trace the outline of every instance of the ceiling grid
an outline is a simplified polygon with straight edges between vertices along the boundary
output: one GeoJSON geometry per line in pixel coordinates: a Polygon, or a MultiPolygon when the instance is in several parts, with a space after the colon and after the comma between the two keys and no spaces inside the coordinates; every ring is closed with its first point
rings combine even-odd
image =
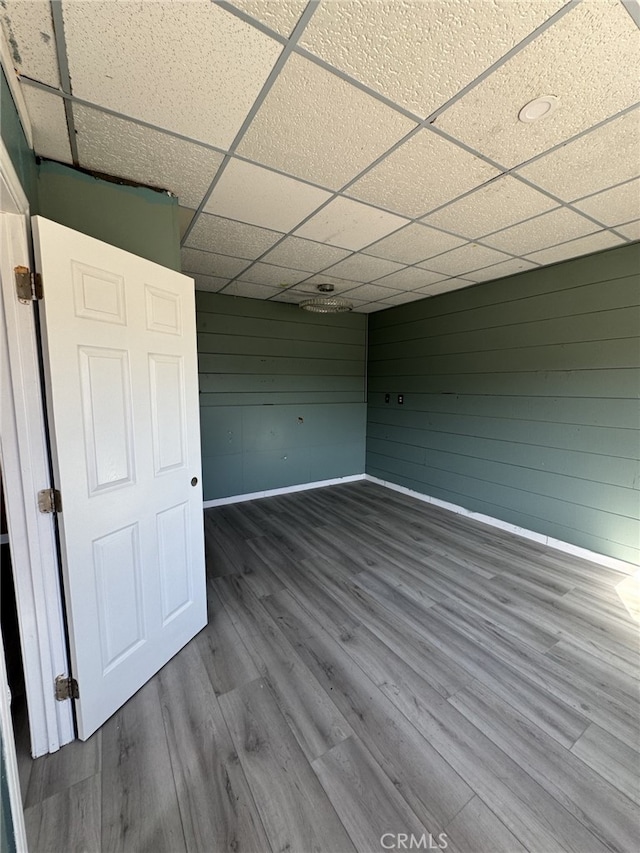
{"type": "Polygon", "coordinates": [[[635,72],[640,56],[637,7],[626,0],[404,0],[271,0],[144,0],[136,6],[105,2],[87,5],[74,0],[6,0],[3,24],[6,39],[24,48],[14,58],[33,128],[36,154],[173,192],[180,201],[184,272],[194,275],[196,287],[255,298],[297,303],[316,291],[318,283],[330,283],[364,313],[546,265],[638,239],[640,215],[640,97],[635,72]],[[518,109],[547,94],[559,99],[557,111],[529,125],[518,120],[518,109]]]}

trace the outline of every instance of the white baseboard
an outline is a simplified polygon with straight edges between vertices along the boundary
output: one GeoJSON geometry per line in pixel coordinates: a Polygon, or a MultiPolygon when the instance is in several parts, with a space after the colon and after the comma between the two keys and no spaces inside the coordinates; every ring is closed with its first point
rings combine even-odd
{"type": "Polygon", "coordinates": [[[202,502],[205,509],[218,506],[250,501],[263,498],[320,488],[327,486],[357,481],[365,479],[366,475],[363,473],[348,476],[301,484],[285,487],[215,499],[202,502]]]}
{"type": "Polygon", "coordinates": [[[626,574],[633,574],[637,572],[639,567],[634,564],[592,551],[501,520],[481,513],[471,511],[461,506],[437,499],[397,484],[366,474],[364,479],[430,504],[446,509],[450,511],[532,540],[550,547],[622,572],[626,574]]]}

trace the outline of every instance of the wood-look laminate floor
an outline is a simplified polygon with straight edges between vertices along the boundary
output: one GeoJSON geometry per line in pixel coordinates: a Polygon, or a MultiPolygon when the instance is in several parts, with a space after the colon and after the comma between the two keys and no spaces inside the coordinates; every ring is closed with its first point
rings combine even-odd
{"type": "Polygon", "coordinates": [[[22,762],[26,819],[31,851],[152,851],[376,853],[385,849],[443,849],[473,853],[636,852],[639,839],[639,630],[615,588],[625,576],[363,481],[209,510],[205,514],[210,619],[208,627],[91,738],[40,760],[22,762]]]}

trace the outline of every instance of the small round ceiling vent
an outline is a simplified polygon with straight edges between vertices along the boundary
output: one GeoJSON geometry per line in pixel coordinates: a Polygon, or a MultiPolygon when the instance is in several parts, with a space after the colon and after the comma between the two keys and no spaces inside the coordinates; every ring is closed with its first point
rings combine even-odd
{"type": "Polygon", "coordinates": [[[552,95],[543,95],[523,105],[518,115],[519,120],[525,123],[531,123],[550,116],[556,111],[559,105],[559,97],[552,95]]]}

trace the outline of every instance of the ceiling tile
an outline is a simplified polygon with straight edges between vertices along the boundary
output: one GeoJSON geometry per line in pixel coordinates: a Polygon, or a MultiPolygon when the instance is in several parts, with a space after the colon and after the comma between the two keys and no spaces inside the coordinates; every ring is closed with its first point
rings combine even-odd
{"type": "Polygon", "coordinates": [[[562,18],[479,84],[436,119],[437,126],[505,166],[512,167],[590,127],[636,102],[637,98],[637,60],[640,47],[640,33],[630,15],[618,0],[583,0],[566,13],[562,18]],[[535,123],[524,123],[518,120],[518,112],[526,103],[544,94],[553,94],[560,98],[560,105],[554,115],[535,123]]]}
{"type": "Polygon", "coordinates": [[[187,273],[197,273],[229,279],[233,278],[249,265],[251,261],[190,248],[183,248],[181,254],[182,270],[187,273]]]}
{"type": "Polygon", "coordinates": [[[307,5],[307,0],[279,0],[275,2],[271,0],[232,0],[232,5],[235,6],[281,35],[288,37],[291,33],[307,5]]]}
{"type": "Polygon", "coordinates": [[[80,165],[85,168],[124,178],[170,191],[178,197],[181,204],[188,207],[198,208],[223,159],[222,155],[203,146],[173,137],[165,133],[79,105],[74,105],[74,110],[80,165]]]}
{"type": "Polygon", "coordinates": [[[238,153],[251,159],[333,189],[339,189],[414,128],[415,123],[333,74],[308,60],[294,54],[288,60],[240,143],[238,153]]]}
{"type": "Polygon", "coordinates": [[[640,216],[640,179],[636,179],[574,203],[575,207],[606,225],[613,226],[630,221],[640,216]]]}
{"type": "Polygon", "coordinates": [[[230,279],[198,274],[193,275],[195,283],[195,289],[213,292],[216,292],[222,289],[228,283],[230,279]]]}
{"type": "Polygon", "coordinates": [[[261,255],[282,237],[282,233],[261,228],[221,217],[203,213],[198,218],[187,240],[186,245],[212,252],[244,258],[255,259],[261,255]]]}
{"type": "Polygon", "coordinates": [[[458,278],[451,278],[416,291],[426,296],[434,296],[439,294],[472,286],[474,282],[458,278]]]}
{"type": "Polygon", "coordinates": [[[537,268],[535,264],[523,259],[513,258],[484,268],[480,270],[465,273],[465,277],[475,282],[488,281],[510,275],[514,275],[529,270],[537,268]]]}
{"type": "Polygon", "coordinates": [[[321,3],[302,35],[299,43],[338,68],[422,117],[426,116],[470,82],[562,6],[564,0],[540,1],[511,0],[471,3],[466,0],[431,0],[427,2],[359,2],[348,0],[340,3],[321,3]]]}
{"type": "Polygon", "coordinates": [[[62,98],[24,84],[22,88],[30,121],[32,126],[35,153],[43,157],[68,163],[72,162],[64,103],[62,98]]]}
{"type": "Polygon", "coordinates": [[[329,193],[250,163],[234,159],[228,163],[205,207],[206,212],[275,230],[286,232],[290,230],[330,197],[329,193]]]}
{"type": "Polygon", "coordinates": [[[364,282],[368,282],[389,274],[403,268],[402,264],[358,253],[340,262],[327,271],[333,276],[364,282]]]}
{"type": "Polygon", "coordinates": [[[543,194],[510,176],[503,176],[476,190],[464,198],[426,217],[425,222],[460,234],[472,240],[542,213],[558,206],[558,204],[543,194]]]}
{"type": "Polygon", "coordinates": [[[392,274],[379,281],[379,284],[403,290],[411,290],[422,287],[440,280],[444,277],[442,274],[415,267],[409,267],[392,274]]]}
{"type": "Polygon", "coordinates": [[[461,245],[466,241],[460,238],[417,223],[412,223],[404,228],[364,249],[364,253],[408,264],[412,264],[461,245]]]}
{"type": "Polygon", "coordinates": [[[626,237],[631,240],[640,240],[640,219],[633,222],[629,222],[624,225],[615,227],[617,231],[626,237]]]}
{"type": "Polygon", "coordinates": [[[498,175],[499,171],[428,129],[422,129],[346,190],[349,195],[411,217],[420,216],[449,201],[498,175]]]}
{"type": "Polygon", "coordinates": [[[316,272],[326,268],[349,255],[350,251],[295,237],[288,237],[266,255],[264,260],[269,263],[316,272]]]}
{"type": "Polygon", "coordinates": [[[268,286],[244,281],[233,281],[224,291],[224,295],[240,296],[249,298],[262,299],[266,299],[279,293],[280,289],[277,287],[268,286]]]}
{"type": "Polygon", "coordinates": [[[617,237],[607,230],[596,233],[547,249],[530,254],[526,256],[531,260],[544,265],[555,263],[559,261],[598,251],[623,243],[623,240],[617,237]]]}
{"type": "Polygon", "coordinates": [[[226,149],[230,146],[282,50],[280,44],[208,0],[168,1],[129,3],[100,0],[90,4],[90,15],[87,3],[62,3],[70,72],[75,95],[124,114],[141,118],[153,124],[226,149]]]}
{"type": "Polygon", "coordinates": [[[323,209],[297,230],[296,235],[327,243],[356,251],[405,225],[406,220],[392,214],[359,203],[346,198],[339,197],[334,199],[323,209]]]}
{"type": "Polygon", "coordinates": [[[640,148],[640,110],[637,109],[624,115],[544,156],[517,171],[527,179],[567,201],[580,198],[634,177],[638,174],[638,152],[640,148]]]}
{"type": "Polygon", "coordinates": [[[50,4],[49,0],[31,0],[27,3],[22,0],[3,0],[0,21],[11,52],[11,58],[15,68],[23,75],[48,84],[56,88],[60,86],[56,48],[50,4]]]}
{"type": "Polygon", "coordinates": [[[508,260],[507,256],[501,252],[473,243],[466,245],[425,261],[419,266],[438,272],[452,276],[461,274],[503,261],[508,260]]]}
{"type": "Polygon", "coordinates": [[[561,208],[484,238],[484,242],[496,248],[518,255],[522,255],[582,236],[599,230],[596,224],[565,208],[561,208]]]}
{"type": "Polygon", "coordinates": [[[276,266],[270,264],[258,262],[243,273],[241,277],[242,281],[253,282],[260,284],[276,286],[276,287],[287,286],[298,283],[309,276],[308,272],[276,266]]]}
{"type": "Polygon", "coordinates": [[[345,298],[352,299],[358,299],[363,301],[368,300],[377,300],[385,298],[389,298],[397,294],[398,291],[380,286],[376,284],[365,284],[344,293],[345,298]]]}
{"type": "Polygon", "coordinates": [[[182,240],[195,214],[195,210],[183,206],[179,206],[178,209],[180,240],[182,240]]]}

